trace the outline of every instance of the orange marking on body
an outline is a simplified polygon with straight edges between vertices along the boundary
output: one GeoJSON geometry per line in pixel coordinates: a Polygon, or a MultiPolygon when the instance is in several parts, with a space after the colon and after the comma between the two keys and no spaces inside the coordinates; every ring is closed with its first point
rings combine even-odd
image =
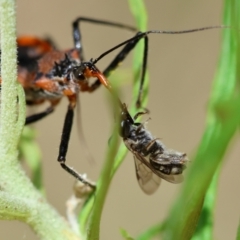
{"type": "Polygon", "coordinates": [[[92,72],[94,71],[90,70],[87,66],[84,71],[84,76],[87,78],[94,77],[93,73],[92,72]]]}
{"type": "Polygon", "coordinates": [[[58,91],[58,88],[54,82],[55,81],[50,80],[47,78],[40,78],[42,79],[38,79],[35,83],[35,87],[36,86],[42,89],[46,90],[50,92],[54,92],[58,91]]]}
{"type": "Polygon", "coordinates": [[[23,68],[19,68],[18,73],[18,81],[22,86],[23,88],[27,88],[34,87],[34,84],[33,79],[34,79],[36,74],[33,72],[29,72],[25,69],[23,68]]]}
{"type": "Polygon", "coordinates": [[[84,92],[87,91],[89,92],[91,89],[88,84],[88,82],[80,82],[82,81],[78,82],[78,83],[80,86],[80,91],[84,92]]]}
{"type": "Polygon", "coordinates": [[[38,62],[39,70],[37,71],[44,73],[49,73],[47,72],[51,71],[55,64],[55,62],[59,62],[65,58],[65,54],[63,52],[57,51],[51,51],[43,56],[38,62]]]}
{"type": "Polygon", "coordinates": [[[67,54],[71,56],[71,58],[79,60],[79,54],[77,50],[78,49],[72,49],[70,50],[65,51],[65,53],[69,53],[67,54]]]}
{"type": "Polygon", "coordinates": [[[48,41],[44,40],[31,36],[22,36],[17,38],[17,42],[18,46],[27,47],[34,47],[40,51],[38,52],[45,53],[51,51],[53,48],[51,44],[48,41]]]}
{"type": "Polygon", "coordinates": [[[74,94],[70,96],[68,96],[68,97],[70,105],[70,106],[72,109],[75,108],[77,100],[77,96],[78,95],[74,94]]]}
{"type": "Polygon", "coordinates": [[[64,89],[63,92],[64,95],[67,96],[73,96],[71,95],[75,94],[72,90],[68,89],[64,89]]]}

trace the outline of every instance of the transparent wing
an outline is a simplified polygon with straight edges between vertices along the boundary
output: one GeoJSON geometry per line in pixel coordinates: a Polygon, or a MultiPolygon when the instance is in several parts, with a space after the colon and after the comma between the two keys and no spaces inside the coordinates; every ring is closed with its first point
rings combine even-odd
{"type": "Polygon", "coordinates": [[[136,154],[136,155],[134,154],[135,167],[136,171],[136,175],[140,188],[147,194],[152,194],[156,191],[160,184],[161,180],[161,178],[154,173],[147,165],[142,162],[147,160],[143,159],[140,155],[136,154]]]}
{"type": "Polygon", "coordinates": [[[177,174],[173,175],[173,174],[170,175],[164,174],[155,170],[154,172],[156,173],[156,172],[159,174],[156,174],[165,180],[171,183],[181,183],[183,180],[184,179],[182,174],[177,174]]]}
{"type": "MultiPolygon", "coordinates": [[[[147,180],[147,177],[150,178],[150,173],[152,173],[153,177],[152,177],[157,183],[157,177],[161,179],[161,178],[171,183],[181,183],[183,180],[184,179],[182,174],[165,174],[161,172],[161,171],[154,168],[147,159],[146,159],[141,155],[136,152],[134,152],[134,157],[136,169],[136,173],[138,173],[137,169],[138,165],[140,166],[142,170],[142,174],[147,180]],[[137,166],[136,163],[139,162],[139,163],[137,166]],[[140,163],[143,165],[139,165],[140,163]],[[143,174],[145,171],[145,175],[143,174]],[[149,174],[146,173],[150,172],[149,173],[149,174]],[[156,176],[156,177],[154,176],[155,174],[156,176]]],[[[140,183],[139,181],[139,183],[140,187],[142,188],[144,192],[146,192],[142,187],[140,183]]],[[[158,185],[160,184],[160,181],[158,179],[159,184],[158,185]]],[[[156,187],[154,191],[152,193],[158,188],[156,187]]],[[[151,194],[150,192],[149,194],[151,194]]],[[[137,176],[138,178],[138,175],[137,176]]]]}

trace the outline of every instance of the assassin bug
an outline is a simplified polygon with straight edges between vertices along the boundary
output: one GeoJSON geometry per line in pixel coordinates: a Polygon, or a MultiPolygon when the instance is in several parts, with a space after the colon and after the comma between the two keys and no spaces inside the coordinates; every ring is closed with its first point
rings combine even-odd
{"type": "Polygon", "coordinates": [[[119,44],[105,52],[94,60],[85,61],[79,26],[81,21],[112,26],[130,30],[137,31],[134,27],[112,22],[105,21],[87,18],[77,18],[73,23],[73,30],[74,48],[66,51],[61,51],[57,50],[52,42],[47,39],[40,39],[32,37],[22,37],[18,39],[18,79],[24,88],[28,105],[36,105],[48,101],[51,106],[42,112],[33,115],[26,118],[26,125],[37,121],[52,113],[64,95],[68,98],[69,103],[63,127],[59,150],[58,158],[57,159],[62,168],[79,180],[94,188],[93,184],[84,178],[73,169],[66,165],[66,157],[72,126],[75,106],[77,102],[77,98],[80,91],[94,92],[102,83],[110,92],[112,88],[107,79],[111,71],[115,69],[121,61],[123,61],[128,54],[143,37],[145,48],[144,49],[142,70],[139,89],[139,93],[136,104],[140,108],[141,102],[142,91],[147,62],[148,42],[148,34],[154,33],[171,34],[179,34],[192,32],[215,28],[219,28],[219,26],[215,27],[209,27],[183,31],[154,31],[140,32],[135,36],[119,44]],[[100,72],[95,65],[98,61],[111,52],[123,46],[122,49],[104,71],[100,72]],[[93,77],[97,79],[91,85],[88,80],[93,77]]]}
{"type": "Polygon", "coordinates": [[[136,176],[140,187],[146,194],[150,194],[154,193],[160,184],[162,178],[169,182],[174,183],[178,183],[182,182],[183,178],[182,173],[185,168],[188,161],[187,155],[185,153],[181,153],[174,150],[167,149],[163,144],[158,138],[154,138],[150,132],[145,128],[144,123],[134,122],[141,115],[148,112],[139,112],[132,118],[127,109],[126,104],[121,104],[120,129],[119,128],[120,135],[123,139],[126,146],[133,154],[135,164],[136,176]]]}
{"type": "MultiPolygon", "coordinates": [[[[24,88],[26,95],[26,101],[28,105],[37,105],[47,101],[51,104],[45,111],[35,114],[26,118],[25,124],[29,124],[37,121],[52,113],[63,96],[67,96],[69,100],[69,105],[63,128],[62,139],[60,145],[59,155],[58,160],[63,168],[68,172],[73,175],[79,180],[94,188],[94,185],[66,165],[65,161],[72,124],[73,118],[73,111],[75,107],[79,91],[85,91],[92,92],[100,86],[101,75],[97,76],[98,78],[91,86],[84,78],[94,77],[95,74],[87,73],[87,61],[84,65],[85,60],[83,50],[81,39],[81,33],[79,29],[79,23],[84,21],[97,24],[101,24],[126,29],[132,31],[138,31],[133,27],[118,23],[111,22],[81,17],[76,19],[72,24],[73,30],[74,48],[69,50],[63,51],[57,50],[54,43],[49,39],[40,39],[35,37],[25,36],[17,38],[18,54],[18,80],[24,88]],[[82,69],[86,70],[86,75],[81,75],[82,69]]],[[[120,53],[109,66],[105,69],[104,74],[109,75],[110,71],[117,67],[118,63],[125,58],[125,54],[120,53]]]]}

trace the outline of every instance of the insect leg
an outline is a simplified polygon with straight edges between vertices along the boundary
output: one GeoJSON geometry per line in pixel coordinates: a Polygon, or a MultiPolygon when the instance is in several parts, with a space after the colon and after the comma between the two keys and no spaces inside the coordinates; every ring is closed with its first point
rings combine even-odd
{"type": "MultiPolygon", "coordinates": [[[[66,164],[66,155],[67,153],[70,136],[73,122],[74,110],[76,102],[70,102],[65,119],[63,128],[62,133],[60,145],[59,150],[59,154],[57,159],[60,164],[62,168],[78,180],[94,189],[96,187],[94,183],[92,183],[83,176],[76,171],[72,168],[67,165],[66,164]]],[[[71,99],[74,101],[77,99],[71,99]]]]}
{"type": "Polygon", "coordinates": [[[160,139],[158,138],[156,138],[152,140],[145,146],[145,150],[148,151],[150,150],[155,143],[156,142],[160,139]]]}
{"type": "MultiPolygon", "coordinates": [[[[142,38],[134,38],[133,40],[128,42],[124,47],[118,54],[105,70],[103,72],[103,76],[104,74],[107,78],[111,73],[111,72],[117,68],[118,66],[127,56],[134,48],[136,45],[142,38]]],[[[143,59],[141,76],[139,89],[139,93],[137,98],[136,105],[138,108],[141,107],[141,100],[143,87],[147,64],[148,44],[148,35],[144,36],[144,50],[143,59]]],[[[101,84],[99,80],[96,80],[90,87],[92,88],[92,92],[93,91],[98,88],[101,84]]],[[[137,35],[140,34],[142,33],[138,33],[137,35]]],[[[106,55],[105,53],[104,57],[106,55]]],[[[95,60],[94,63],[95,65],[95,60]]]]}
{"type": "Polygon", "coordinates": [[[47,116],[54,111],[54,107],[52,106],[51,106],[42,112],[26,117],[25,125],[33,123],[47,116]]]}
{"type": "Polygon", "coordinates": [[[142,115],[150,113],[149,112],[149,110],[147,109],[143,112],[137,112],[133,118],[134,120],[138,120],[136,119],[142,115]]]}
{"type": "MultiPolygon", "coordinates": [[[[50,107],[49,107],[43,111],[39,113],[31,115],[31,116],[26,117],[25,125],[30,124],[42,119],[43,118],[47,116],[53,112],[55,108],[55,106],[61,101],[58,99],[56,100],[54,100],[50,101],[50,107]]],[[[44,100],[36,101],[31,101],[27,100],[27,105],[35,105],[40,104],[44,102],[44,100]]]]}
{"type": "Polygon", "coordinates": [[[72,23],[73,31],[74,46],[78,51],[80,60],[82,61],[86,58],[84,58],[83,47],[81,41],[81,31],[79,30],[79,26],[80,22],[86,22],[95,24],[99,24],[109,26],[116,27],[129,30],[132,31],[137,31],[137,29],[131,26],[119,23],[108,21],[96,19],[83,17],[79,17],[72,23]]]}
{"type": "MultiPolygon", "coordinates": [[[[103,53],[97,58],[93,61],[92,60],[92,64],[96,64],[102,58],[118,48],[122,46],[125,46],[122,50],[113,61],[114,62],[118,57],[121,53],[125,51],[125,47],[127,48],[128,44],[130,44],[136,42],[134,46],[125,54],[126,55],[131,51],[139,40],[143,38],[145,39],[145,46],[144,50],[143,59],[142,71],[139,90],[139,94],[137,99],[136,104],[137,107],[141,107],[142,89],[143,91],[144,80],[146,69],[147,62],[148,48],[148,40],[147,35],[152,34],[183,34],[195,32],[209,30],[209,29],[226,28],[230,28],[227,26],[208,26],[210,27],[205,27],[193,29],[189,29],[180,31],[172,31],[156,30],[152,30],[144,32],[140,32],[135,36],[127,40],[126,40],[110,49],[103,53]]],[[[117,63],[112,69],[109,69],[112,63],[110,63],[109,67],[103,72],[107,77],[109,72],[117,67],[117,63]]],[[[124,55],[123,59],[126,57],[124,55]]],[[[121,60],[117,62],[121,62],[121,60]]]]}

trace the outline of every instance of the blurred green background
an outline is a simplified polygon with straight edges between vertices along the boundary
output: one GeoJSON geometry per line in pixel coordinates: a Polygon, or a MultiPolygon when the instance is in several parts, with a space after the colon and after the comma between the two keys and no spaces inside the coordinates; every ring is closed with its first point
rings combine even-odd
{"type": "MultiPolygon", "coordinates": [[[[155,136],[161,138],[168,147],[187,153],[190,159],[193,154],[200,139],[204,127],[206,107],[213,77],[217,63],[220,42],[221,30],[208,31],[183,35],[150,35],[149,61],[150,83],[150,91],[148,107],[151,111],[151,120],[147,126],[155,136]]],[[[152,225],[164,219],[181,185],[174,185],[163,181],[159,190],[153,196],[146,196],[140,189],[135,178],[133,159],[130,153],[117,173],[112,182],[105,206],[101,223],[101,239],[122,239],[119,232],[119,228],[124,228],[134,237],[152,225]]],[[[28,34],[42,37],[49,36],[53,38],[60,49],[72,48],[73,44],[71,29],[71,22],[78,16],[84,16],[110,20],[135,25],[129,10],[127,1],[94,0],[84,1],[69,0],[55,1],[26,1],[17,1],[17,27],[19,35],[28,34]]],[[[86,139],[96,163],[92,166],[86,159],[79,142],[76,125],[74,126],[67,158],[68,164],[83,173],[87,173],[91,179],[97,180],[110,134],[110,126],[112,119],[106,99],[106,90],[102,87],[93,94],[84,93],[80,95],[82,120],[86,139]]],[[[72,188],[74,180],[61,169],[56,160],[63,122],[67,105],[65,98],[54,114],[34,125],[37,130],[37,139],[42,150],[44,181],[47,197],[50,203],[57,208],[60,213],[65,216],[65,203],[72,193],[72,188]]],[[[165,1],[146,1],[149,18],[148,29],[180,30],[221,24],[222,14],[222,2],[216,0],[188,1],[184,0],[176,1],[165,1]]],[[[235,235],[239,218],[239,194],[233,189],[237,189],[237,180],[240,152],[235,141],[227,155],[222,170],[219,185],[218,197],[215,214],[215,238],[220,240],[233,239],[235,235]]],[[[85,54],[88,59],[96,57],[109,48],[133,35],[123,30],[91,25],[86,23],[81,25],[85,54]]],[[[2,222],[0,224],[1,239],[38,239],[27,226],[19,222],[2,222]]],[[[123,79],[124,83],[122,99],[129,104],[131,99],[130,75],[128,79],[123,79]]],[[[130,72],[131,58],[130,56],[115,73],[116,78],[125,70],[130,72]]],[[[102,70],[114,56],[114,53],[99,62],[98,67],[102,70]]],[[[40,110],[40,109],[30,110],[29,113],[40,110]]]]}

